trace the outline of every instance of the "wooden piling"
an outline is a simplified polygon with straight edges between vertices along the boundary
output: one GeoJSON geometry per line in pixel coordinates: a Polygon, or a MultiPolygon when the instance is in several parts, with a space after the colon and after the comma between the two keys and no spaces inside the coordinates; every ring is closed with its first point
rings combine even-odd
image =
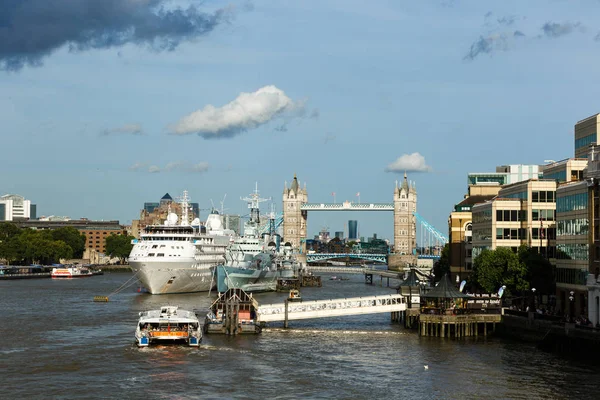
{"type": "Polygon", "coordinates": [[[285,313],[284,324],[284,328],[287,329],[288,327],[288,299],[286,299],[284,305],[285,303],[285,313]]]}

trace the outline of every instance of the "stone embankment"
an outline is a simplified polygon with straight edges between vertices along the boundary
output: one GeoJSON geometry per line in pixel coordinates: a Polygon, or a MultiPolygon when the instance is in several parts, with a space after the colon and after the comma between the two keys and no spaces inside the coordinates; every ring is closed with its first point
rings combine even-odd
{"type": "Polygon", "coordinates": [[[131,272],[131,267],[127,264],[124,264],[120,265],[96,265],[91,267],[92,269],[97,270],[101,270],[105,272],[131,272]]]}

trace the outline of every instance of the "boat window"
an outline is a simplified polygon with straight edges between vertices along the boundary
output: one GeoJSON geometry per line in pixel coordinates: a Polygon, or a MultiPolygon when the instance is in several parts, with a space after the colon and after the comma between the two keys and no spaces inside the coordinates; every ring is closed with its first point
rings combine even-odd
{"type": "Polygon", "coordinates": [[[164,253],[159,253],[158,252],[157,257],[164,257],[164,253]]]}
{"type": "Polygon", "coordinates": [[[153,245],[152,247],[153,249],[158,247],[158,245],[153,245]]]}
{"type": "Polygon", "coordinates": [[[149,258],[150,257],[152,257],[156,254],[154,253],[148,253],[149,258]]]}
{"type": "Polygon", "coordinates": [[[161,245],[160,248],[164,248],[165,246],[166,245],[161,245]]]}

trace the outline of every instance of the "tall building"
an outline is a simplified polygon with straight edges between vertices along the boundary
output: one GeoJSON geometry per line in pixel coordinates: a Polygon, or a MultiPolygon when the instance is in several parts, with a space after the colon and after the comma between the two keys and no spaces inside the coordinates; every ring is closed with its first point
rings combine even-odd
{"type": "Polygon", "coordinates": [[[229,229],[234,231],[236,235],[240,235],[244,232],[241,231],[241,219],[240,215],[224,214],[223,217],[223,225],[225,229],[229,229]]]}
{"type": "Polygon", "coordinates": [[[588,162],[588,158],[572,158],[554,162],[543,166],[543,179],[554,179],[560,183],[566,182],[579,181],[583,179],[583,174],[588,162]]]}
{"type": "Polygon", "coordinates": [[[12,221],[36,219],[36,205],[31,203],[31,201],[26,199],[22,196],[14,194],[8,194],[6,195],[0,196],[0,221],[12,221]]]}
{"type": "Polygon", "coordinates": [[[598,136],[600,132],[600,120],[599,118],[600,114],[595,114],[576,123],[574,129],[574,154],[576,158],[586,158],[588,154],[588,148],[590,144],[600,144],[598,140],[598,136]]]}
{"type": "Polygon", "coordinates": [[[516,251],[520,245],[526,245],[536,250],[553,262],[556,254],[556,231],[555,227],[556,193],[557,184],[555,180],[542,180],[533,179],[504,186],[493,200],[483,203],[475,204],[472,208],[472,257],[476,258],[484,249],[492,250],[498,247],[507,247],[516,251]]]}
{"type": "Polygon", "coordinates": [[[578,315],[582,313],[587,305],[587,289],[586,284],[587,276],[590,271],[590,245],[589,237],[590,233],[589,202],[590,195],[587,180],[573,182],[569,182],[559,185],[556,192],[556,268],[555,278],[556,284],[557,307],[570,315],[572,311],[578,315]],[[568,299],[573,291],[573,300],[568,299]]]}
{"type": "Polygon", "coordinates": [[[300,249],[301,253],[305,254],[306,252],[304,239],[306,238],[307,220],[307,211],[302,211],[301,207],[303,203],[307,203],[308,199],[306,186],[302,189],[298,182],[296,175],[294,175],[293,181],[288,189],[287,182],[284,186],[283,197],[283,238],[284,242],[289,242],[293,248],[300,249]]]}
{"type": "Polygon", "coordinates": [[[526,164],[512,164],[510,165],[502,165],[496,167],[496,172],[475,173],[473,172],[468,174],[467,178],[469,186],[477,185],[478,186],[500,186],[531,179],[542,178],[542,171],[540,165],[526,164]]]}
{"type": "Polygon", "coordinates": [[[534,164],[512,164],[496,166],[496,172],[476,173],[469,173],[467,177],[468,191],[463,200],[456,205],[448,218],[450,270],[453,277],[458,275],[461,280],[471,273],[473,261],[472,226],[472,209],[475,205],[493,200],[504,186],[532,179],[536,180],[542,177],[542,167],[534,164]]]}
{"type": "Polygon", "coordinates": [[[414,183],[409,184],[406,173],[405,172],[403,182],[399,188],[397,182],[394,192],[394,252],[403,255],[409,255],[416,253],[416,218],[413,213],[417,211],[417,192],[414,183]]]}
{"type": "Polygon", "coordinates": [[[358,239],[358,221],[356,220],[349,220],[348,223],[348,230],[349,234],[348,236],[348,240],[354,240],[358,239]]]}

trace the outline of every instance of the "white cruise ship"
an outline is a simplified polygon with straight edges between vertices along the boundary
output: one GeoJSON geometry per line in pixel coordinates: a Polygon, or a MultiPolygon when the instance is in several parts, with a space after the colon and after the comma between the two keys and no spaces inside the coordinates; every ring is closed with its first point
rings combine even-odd
{"type": "Polygon", "coordinates": [[[145,289],[152,294],[188,293],[210,290],[215,283],[213,279],[214,267],[223,263],[225,250],[234,239],[235,232],[223,228],[222,217],[215,209],[209,214],[205,226],[201,226],[198,218],[188,225],[188,203],[187,192],[184,191],[181,205],[182,211],[181,222],[176,214],[168,213],[167,219],[163,225],[146,226],[139,239],[132,240],[134,245],[129,257],[129,265],[145,289]]]}

